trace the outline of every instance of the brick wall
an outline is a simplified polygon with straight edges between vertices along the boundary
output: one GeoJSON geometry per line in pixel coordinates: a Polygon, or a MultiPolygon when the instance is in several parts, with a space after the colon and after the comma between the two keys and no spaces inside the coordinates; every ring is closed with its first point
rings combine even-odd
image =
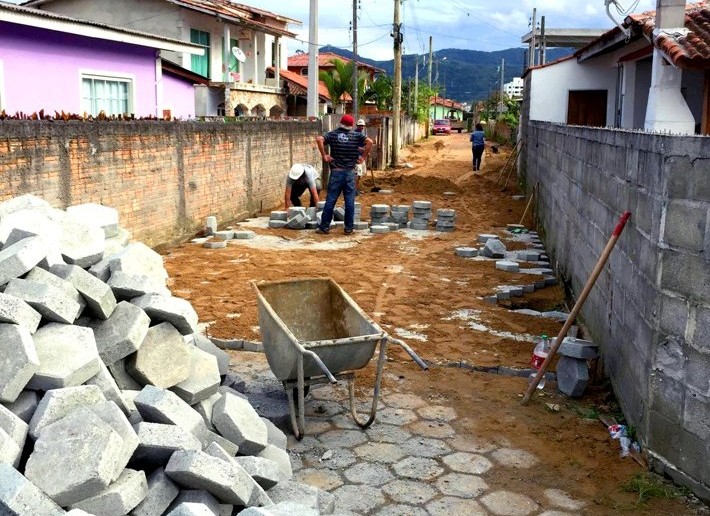
{"type": "Polygon", "coordinates": [[[0,120],[0,200],[27,193],[42,197],[58,208],[90,201],[114,207],[119,211],[121,225],[131,231],[135,239],[154,245],[183,239],[201,229],[207,216],[216,215],[220,224],[281,205],[286,173],[293,162],[321,163],[314,137],[321,132],[321,123],[299,121],[226,123],[216,122],[48,122],[0,120]]]}
{"type": "Polygon", "coordinates": [[[605,367],[629,423],[635,426],[655,469],[688,486],[701,497],[710,501],[710,137],[674,136],[609,129],[586,128],[530,121],[521,126],[524,145],[520,169],[528,188],[538,183],[537,207],[546,245],[571,293],[579,295],[622,212],[629,209],[633,215],[584,306],[582,316],[595,341],[601,345],[605,367]]]}

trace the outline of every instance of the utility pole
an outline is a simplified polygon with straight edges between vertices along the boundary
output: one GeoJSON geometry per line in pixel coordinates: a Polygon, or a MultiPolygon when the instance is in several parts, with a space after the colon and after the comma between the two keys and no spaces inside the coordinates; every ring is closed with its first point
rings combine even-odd
{"type": "Polygon", "coordinates": [[[531,26],[532,28],[530,45],[529,52],[529,67],[535,66],[536,46],[536,8],[533,8],[532,21],[531,19],[532,24],[531,26]]]}
{"type": "Polygon", "coordinates": [[[307,115],[309,118],[318,116],[318,86],[319,82],[318,53],[318,0],[310,0],[309,37],[309,53],[308,76],[307,107],[307,115]]]}
{"type": "Polygon", "coordinates": [[[541,18],[541,22],[540,45],[540,59],[539,61],[541,65],[544,65],[546,61],[546,51],[545,28],[545,18],[544,14],[541,18]]]}
{"type": "Polygon", "coordinates": [[[392,158],[392,166],[396,167],[399,161],[400,129],[401,87],[402,72],[401,69],[401,44],[403,40],[403,36],[401,32],[400,11],[400,0],[394,0],[394,18],[392,35],[394,39],[394,80],[393,105],[392,158]]]}
{"type": "Polygon", "coordinates": [[[500,72],[501,70],[500,79],[500,88],[499,109],[499,113],[503,113],[504,101],[504,78],[505,60],[502,58],[501,63],[500,72]]]}
{"type": "Polygon", "coordinates": [[[414,94],[414,113],[415,119],[418,115],[418,82],[419,84],[418,75],[419,75],[418,70],[418,58],[419,60],[418,53],[415,57],[415,71],[414,94]]]}
{"type": "Polygon", "coordinates": [[[429,49],[428,72],[428,85],[429,89],[431,89],[432,83],[432,71],[433,53],[432,40],[432,36],[430,36],[429,39],[429,49]]]}
{"type": "Polygon", "coordinates": [[[353,0],[353,55],[353,99],[352,112],[354,119],[358,118],[358,73],[357,61],[358,57],[357,50],[357,4],[358,0],[353,0]]]}

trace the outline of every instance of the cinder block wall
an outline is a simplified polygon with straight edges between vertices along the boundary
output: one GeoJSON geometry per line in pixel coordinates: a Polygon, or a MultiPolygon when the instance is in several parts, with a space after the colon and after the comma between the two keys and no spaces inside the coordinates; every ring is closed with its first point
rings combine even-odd
{"type": "Polygon", "coordinates": [[[629,422],[635,426],[654,467],[690,487],[705,500],[710,500],[710,137],[657,135],[619,130],[576,127],[532,121],[521,127],[525,146],[521,161],[521,173],[528,189],[539,184],[537,206],[545,242],[561,274],[575,296],[580,294],[620,216],[627,209],[633,214],[582,311],[584,322],[602,348],[605,368],[629,422]]]}
{"type": "Polygon", "coordinates": [[[61,122],[0,120],[0,200],[27,193],[40,196],[58,208],[80,203],[93,202],[115,207],[119,211],[121,224],[132,232],[134,238],[151,245],[173,242],[191,235],[202,227],[206,216],[216,215],[220,223],[238,219],[282,204],[285,175],[293,162],[306,162],[318,165],[321,159],[315,144],[315,136],[321,132],[321,123],[294,121],[272,122],[265,121],[228,124],[213,122],[61,122]]]}

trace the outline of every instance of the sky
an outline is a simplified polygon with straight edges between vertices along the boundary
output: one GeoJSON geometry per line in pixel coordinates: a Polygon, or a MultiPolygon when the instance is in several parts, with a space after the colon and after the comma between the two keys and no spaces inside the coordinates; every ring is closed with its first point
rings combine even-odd
{"type": "MultiPolygon", "coordinates": [[[[403,53],[408,54],[428,54],[430,35],[434,51],[449,48],[492,51],[522,46],[521,37],[531,30],[529,24],[534,7],[537,9],[537,19],[544,15],[546,28],[591,28],[608,30],[614,28],[614,22],[606,16],[605,0],[403,0],[400,10],[404,36],[403,53]]],[[[393,59],[393,41],[390,36],[394,15],[394,0],[358,0],[358,55],[380,61],[393,59]]],[[[352,34],[351,27],[353,7],[352,0],[318,0],[318,33],[319,47],[327,44],[352,50],[352,34]]],[[[288,40],[289,54],[301,50],[308,52],[310,0],[238,0],[239,2],[302,21],[302,26],[291,25],[290,29],[298,34],[297,40],[288,40]]],[[[656,0],[617,0],[622,11],[640,12],[655,8],[656,0]]],[[[611,11],[620,23],[626,16],[617,14],[616,5],[611,5],[611,11]]]]}

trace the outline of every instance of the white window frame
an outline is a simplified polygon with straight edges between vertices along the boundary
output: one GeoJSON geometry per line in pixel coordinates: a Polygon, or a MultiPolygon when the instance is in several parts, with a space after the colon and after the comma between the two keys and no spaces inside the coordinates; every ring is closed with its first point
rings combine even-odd
{"type": "MultiPolygon", "coordinates": [[[[137,88],[135,75],[108,71],[81,69],[79,75],[79,91],[81,112],[85,111],[95,116],[99,113],[91,113],[90,109],[86,109],[85,102],[83,95],[83,81],[86,79],[95,79],[109,81],[128,83],[127,104],[127,114],[135,114],[136,104],[136,96],[137,88]]],[[[113,115],[117,115],[120,113],[105,113],[109,116],[113,115]]]]}
{"type": "Polygon", "coordinates": [[[2,60],[0,60],[0,111],[5,109],[5,90],[4,69],[4,64],[2,60]]]}

